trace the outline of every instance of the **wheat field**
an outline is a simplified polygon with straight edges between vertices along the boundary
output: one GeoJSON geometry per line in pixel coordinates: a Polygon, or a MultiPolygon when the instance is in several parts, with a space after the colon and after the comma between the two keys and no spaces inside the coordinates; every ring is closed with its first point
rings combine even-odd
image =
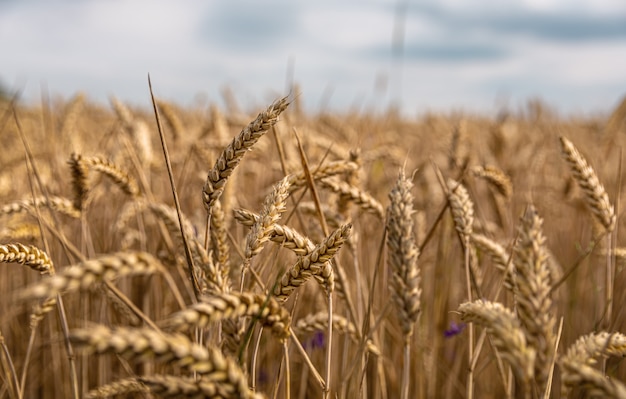
{"type": "Polygon", "coordinates": [[[303,111],[302,96],[291,96],[245,107],[230,98],[225,104],[184,108],[160,99],[135,108],[112,97],[109,104],[94,103],[81,93],[73,98],[47,100],[36,106],[5,100],[0,101],[0,131],[4,149],[0,158],[0,361],[0,398],[160,397],[219,398],[626,398],[626,368],[620,358],[626,355],[626,275],[626,247],[621,238],[622,149],[626,142],[626,101],[603,114],[564,118],[539,101],[492,118],[458,112],[404,117],[394,110],[315,114],[303,111]]]}

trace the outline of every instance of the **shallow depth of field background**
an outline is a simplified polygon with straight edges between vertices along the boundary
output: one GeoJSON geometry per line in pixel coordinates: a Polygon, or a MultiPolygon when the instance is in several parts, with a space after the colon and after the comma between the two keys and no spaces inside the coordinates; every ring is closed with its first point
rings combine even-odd
{"type": "MultiPolygon", "coordinates": [[[[73,197],[68,161],[72,153],[104,156],[126,169],[133,178],[145,178],[156,203],[173,204],[146,82],[150,72],[156,96],[169,111],[164,125],[182,209],[202,237],[205,213],[200,194],[208,171],[228,142],[274,100],[289,93],[292,103],[275,126],[246,156],[228,184],[227,212],[240,207],[259,212],[270,188],[288,172],[301,172],[295,129],[312,168],[360,154],[356,186],[387,208],[388,196],[401,167],[414,177],[416,241],[422,243],[431,227],[436,226],[421,256],[422,312],[412,340],[410,393],[418,398],[464,398],[467,372],[467,330],[450,333],[461,321],[455,312],[466,299],[463,251],[448,209],[439,217],[447,201],[435,174],[435,165],[447,177],[464,180],[475,206],[475,229],[511,249],[524,208],[532,202],[544,220],[543,229],[555,268],[573,272],[554,293],[554,313],[563,323],[559,354],[580,336],[599,330],[626,332],[624,262],[615,257],[615,306],[611,321],[603,320],[605,252],[588,248],[598,228],[561,154],[558,136],[569,137],[593,166],[610,197],[618,217],[614,246],[622,248],[623,147],[626,143],[626,7],[620,2],[511,2],[506,6],[485,0],[470,7],[460,2],[270,2],[264,5],[252,1],[176,4],[135,1],[113,6],[98,2],[4,2],[0,4],[0,40],[3,44],[1,119],[0,207],[32,196],[32,174],[26,165],[20,129],[31,146],[43,184],[51,195],[73,197]],[[110,103],[116,97],[148,129],[153,158],[140,164],[125,125],[110,103]],[[507,198],[471,171],[490,164],[511,178],[513,193],[507,198]],[[21,94],[15,105],[8,102],[15,91],[21,94]]],[[[350,359],[361,358],[362,348],[340,334],[334,335],[332,392],[350,397],[398,398],[401,382],[402,338],[396,311],[390,307],[389,272],[382,247],[384,221],[353,204],[349,213],[356,238],[337,255],[349,274],[359,327],[369,315],[373,340],[382,352],[350,370],[350,359]]],[[[154,217],[137,217],[121,231],[115,227],[130,200],[110,180],[96,178],[84,221],[61,216],[57,228],[89,258],[126,249],[142,249],[157,256],[175,278],[187,300],[191,298],[182,255],[168,247],[154,217]]],[[[24,397],[70,397],[70,380],[57,313],[51,311],[43,321],[34,346],[24,397]]],[[[0,264],[0,330],[19,374],[28,345],[30,304],[14,300],[19,290],[43,278],[16,264],[0,264]]],[[[77,355],[81,392],[127,376],[181,371],[159,363],[144,365],[109,356],[77,355]]],[[[120,279],[121,289],[156,322],[178,310],[161,276],[120,279]]],[[[129,322],[94,290],[66,296],[70,329],[92,324],[123,325],[129,322]]],[[[280,369],[281,346],[264,332],[258,363],[257,390],[285,398],[280,369]]],[[[493,349],[485,344],[475,370],[475,398],[505,397],[506,376],[501,376],[493,349]]],[[[27,214],[0,214],[0,244],[17,241],[42,246],[35,218],[27,214]]],[[[504,277],[487,255],[479,251],[475,260],[481,269],[483,297],[513,307],[514,298],[500,289],[504,277]]],[[[276,266],[289,267],[296,259],[293,254],[270,243],[252,264],[269,285],[277,275],[276,266]]],[[[295,350],[291,357],[291,397],[320,397],[321,391],[295,350]]],[[[293,312],[294,323],[309,314],[326,310],[325,297],[313,280],[303,287],[293,312]]],[[[318,242],[324,237],[315,216],[290,218],[286,223],[318,242]]],[[[248,229],[230,219],[231,261],[236,268],[248,229]]],[[[312,361],[323,370],[325,349],[323,337],[301,334],[312,361]]],[[[59,242],[47,235],[57,269],[71,263],[59,242]]],[[[619,358],[605,363],[606,375],[626,382],[626,370],[619,358]]],[[[337,196],[321,190],[322,203],[336,207],[337,196]]],[[[335,295],[335,311],[346,317],[346,305],[335,295]]],[[[556,367],[552,397],[559,397],[560,375],[556,367]]],[[[586,391],[577,388],[570,397],[585,397],[586,391]]],[[[11,397],[4,383],[0,397],[11,397]]]]}

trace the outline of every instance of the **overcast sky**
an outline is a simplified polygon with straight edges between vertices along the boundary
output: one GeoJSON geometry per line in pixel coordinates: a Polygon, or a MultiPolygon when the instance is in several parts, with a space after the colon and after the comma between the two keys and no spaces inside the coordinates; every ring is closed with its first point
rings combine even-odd
{"type": "Polygon", "coordinates": [[[493,114],[504,105],[516,109],[530,98],[540,98],[563,113],[610,111],[626,93],[626,0],[324,0],[170,1],[162,0],[56,1],[0,0],[0,82],[10,89],[23,88],[25,101],[38,101],[43,84],[51,94],[69,97],[81,90],[91,99],[105,103],[111,95],[137,105],[150,105],[146,77],[150,73],[157,96],[188,106],[202,100],[221,104],[221,88],[230,87],[243,107],[262,104],[286,92],[289,78],[300,84],[302,102],[311,111],[326,109],[346,110],[353,107],[383,111],[392,103],[399,103],[404,113],[417,114],[427,111],[454,110],[478,111],[493,114]]]}

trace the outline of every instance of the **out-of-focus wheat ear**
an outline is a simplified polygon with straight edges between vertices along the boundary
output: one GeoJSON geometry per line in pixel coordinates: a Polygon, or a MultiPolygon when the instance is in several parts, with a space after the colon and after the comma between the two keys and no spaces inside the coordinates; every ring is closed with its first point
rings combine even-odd
{"type": "Polygon", "coordinates": [[[180,330],[188,330],[196,327],[204,328],[213,323],[228,319],[237,319],[243,317],[256,317],[263,326],[267,328],[281,340],[287,339],[289,335],[289,329],[291,322],[290,316],[286,309],[281,306],[275,298],[251,293],[234,293],[220,293],[201,298],[200,302],[174,314],[163,323],[165,327],[180,330]]]}
{"type": "MultiPolygon", "coordinates": [[[[348,175],[358,170],[359,166],[356,162],[348,161],[336,161],[327,163],[311,171],[312,177],[315,181],[322,179],[340,175],[348,175]]],[[[292,186],[290,188],[290,192],[292,192],[308,185],[305,173],[300,171],[294,178],[292,186]]]]}
{"type": "Polygon", "coordinates": [[[150,376],[141,376],[136,378],[145,386],[148,387],[149,391],[163,398],[192,398],[196,399],[203,398],[242,399],[263,399],[265,396],[259,393],[255,393],[249,390],[241,396],[241,392],[237,391],[234,386],[223,382],[217,381],[209,377],[197,379],[190,377],[184,377],[168,375],[152,375],[150,376]]]}
{"type": "Polygon", "coordinates": [[[494,166],[487,165],[485,166],[477,166],[472,169],[474,176],[484,179],[488,183],[499,193],[506,199],[510,199],[513,193],[513,189],[510,177],[501,170],[494,166]]]}
{"type": "Polygon", "coordinates": [[[4,214],[6,215],[24,212],[28,212],[35,214],[34,210],[35,204],[39,207],[46,207],[73,218],[80,218],[80,211],[75,208],[73,201],[63,197],[53,196],[49,196],[48,198],[42,197],[36,197],[34,201],[33,198],[16,201],[0,207],[0,214],[4,214]]]}
{"type": "Polygon", "coordinates": [[[209,172],[203,188],[203,201],[208,212],[212,206],[214,201],[218,199],[221,195],[228,179],[245,154],[278,120],[278,116],[286,109],[289,104],[286,96],[270,105],[267,110],[259,114],[256,119],[243,129],[223,151],[217,160],[214,166],[209,172]]]}
{"type": "Polygon", "coordinates": [[[178,141],[182,137],[186,134],[184,132],[185,130],[182,122],[173,106],[169,103],[165,101],[157,100],[157,104],[165,120],[172,130],[173,137],[174,141],[178,141]]]}
{"type": "Polygon", "coordinates": [[[217,267],[221,273],[223,281],[227,284],[229,280],[230,270],[230,246],[228,243],[228,225],[225,212],[222,207],[222,201],[219,199],[213,203],[211,210],[211,235],[217,267]]]}
{"type": "MultiPolygon", "coordinates": [[[[270,240],[280,245],[280,246],[291,250],[299,256],[303,256],[311,252],[315,249],[315,245],[312,241],[295,230],[289,227],[278,224],[275,224],[270,234],[270,240]]],[[[242,209],[234,209],[234,218],[240,223],[245,226],[251,227],[260,216],[252,212],[242,209]]]]}
{"type": "Polygon", "coordinates": [[[37,327],[46,314],[53,310],[57,303],[56,297],[51,297],[42,301],[38,304],[33,306],[29,324],[30,328],[34,331],[37,327]]]}
{"type": "Polygon", "coordinates": [[[585,199],[593,214],[602,224],[607,232],[612,232],[615,226],[616,218],[614,208],[610,201],[608,194],[601,183],[593,168],[588,164],[586,160],[579,152],[572,142],[561,135],[560,140],[563,154],[570,167],[573,175],[576,181],[585,194],[585,199]]]}
{"type": "Polygon", "coordinates": [[[177,365],[185,369],[202,375],[216,383],[227,385],[233,396],[246,397],[249,391],[246,377],[235,362],[227,358],[217,349],[193,343],[186,336],[179,334],[166,334],[147,328],[128,328],[120,327],[112,329],[102,325],[98,325],[88,328],[71,331],[70,338],[71,342],[78,348],[84,348],[89,352],[98,354],[113,353],[138,361],[143,361],[153,359],[170,364],[177,365]]]}
{"type": "MultiPolygon", "coordinates": [[[[196,271],[196,276],[201,275],[202,282],[206,284],[208,290],[212,292],[222,292],[227,289],[228,281],[223,279],[222,274],[217,268],[210,253],[207,252],[201,242],[196,238],[194,227],[185,215],[181,213],[181,219],[183,224],[183,228],[194,262],[195,267],[200,269],[196,271]]],[[[145,205],[152,212],[164,223],[170,235],[175,241],[177,245],[183,245],[183,239],[181,233],[178,216],[176,209],[165,204],[158,204],[150,203],[145,205]]]]}
{"type": "Polygon", "coordinates": [[[409,341],[413,333],[414,325],[421,311],[420,302],[421,291],[420,286],[420,273],[417,262],[419,255],[419,251],[415,242],[413,216],[413,197],[411,193],[412,183],[404,176],[404,171],[400,171],[396,184],[389,194],[390,204],[387,213],[387,235],[388,263],[392,274],[391,279],[391,285],[392,297],[398,309],[405,341],[409,341]]]}
{"type": "Polygon", "coordinates": [[[483,235],[474,232],[471,237],[473,245],[479,250],[483,251],[489,255],[497,269],[504,273],[503,285],[511,292],[514,290],[513,269],[510,265],[510,256],[502,245],[483,235]]]}
{"type": "Polygon", "coordinates": [[[228,122],[224,115],[221,111],[216,105],[212,104],[210,107],[210,114],[212,125],[212,131],[214,132],[216,141],[222,143],[226,142],[230,138],[229,131],[228,122]]]}
{"type": "Polygon", "coordinates": [[[139,196],[139,190],[135,180],[124,170],[119,166],[112,162],[99,156],[91,156],[87,157],[83,157],[81,161],[90,168],[103,174],[109,178],[123,191],[132,198],[139,196]]]}
{"type": "MultiPolygon", "coordinates": [[[[362,162],[360,149],[351,149],[349,155],[349,162],[357,166],[356,168],[346,171],[343,175],[344,181],[349,185],[355,187],[359,187],[360,183],[359,169],[360,169],[362,162]]],[[[352,195],[345,193],[339,195],[337,203],[337,210],[344,218],[348,218],[350,214],[350,206],[352,202],[352,195]]]]}
{"type": "Polygon", "coordinates": [[[380,219],[384,219],[385,215],[383,206],[374,198],[368,193],[360,189],[345,182],[328,178],[326,179],[321,179],[320,182],[322,186],[328,189],[346,199],[359,206],[363,210],[367,212],[372,213],[379,217],[380,219]]]}
{"type": "Polygon", "coordinates": [[[556,338],[554,332],[556,321],[552,308],[550,271],[548,265],[548,253],[546,249],[546,239],[542,231],[543,220],[539,216],[534,206],[529,204],[521,221],[517,243],[514,249],[513,265],[515,271],[514,288],[517,304],[517,312],[529,346],[535,350],[536,354],[534,376],[541,393],[545,391],[548,380],[549,369],[546,365],[552,364],[556,338]]]}
{"type": "Polygon", "coordinates": [[[349,222],[333,232],[325,239],[309,254],[300,258],[282,277],[280,281],[274,289],[274,293],[279,301],[283,302],[287,300],[291,293],[306,282],[309,278],[313,277],[320,283],[327,293],[334,291],[334,273],[332,267],[329,263],[349,236],[352,226],[349,222]]]}
{"type": "Polygon", "coordinates": [[[246,259],[249,260],[260,252],[266,242],[270,240],[270,236],[275,226],[283,213],[286,209],[286,200],[289,194],[289,188],[294,177],[290,175],[285,177],[273,187],[272,192],[268,195],[264,201],[263,208],[259,216],[255,221],[246,239],[245,254],[246,259]]]}
{"type": "Polygon", "coordinates": [[[0,245],[0,262],[11,263],[17,263],[22,264],[30,268],[43,274],[53,275],[55,273],[53,263],[46,252],[32,245],[26,245],[19,243],[11,244],[0,245]]]}
{"type": "Polygon", "coordinates": [[[72,153],[69,161],[68,162],[70,166],[72,178],[72,185],[74,193],[74,198],[73,202],[74,208],[80,211],[85,210],[87,198],[89,192],[88,175],[89,171],[80,154],[76,153],[72,153]]]}
{"type": "Polygon", "coordinates": [[[101,386],[88,392],[85,397],[87,399],[93,399],[106,398],[114,396],[141,392],[155,394],[162,398],[192,398],[196,399],[205,398],[237,399],[244,398],[263,398],[264,396],[250,391],[243,397],[234,395],[234,391],[232,385],[221,383],[208,378],[198,379],[191,377],[185,377],[169,375],[150,375],[124,379],[101,386]]]}
{"type": "Polygon", "coordinates": [[[471,151],[470,147],[472,142],[468,138],[467,119],[460,119],[454,128],[452,135],[448,161],[450,170],[463,166],[468,163],[471,151]]]}
{"type": "Polygon", "coordinates": [[[588,386],[601,392],[608,397],[613,397],[626,398],[623,394],[626,393],[624,386],[603,376],[600,372],[591,367],[597,362],[597,358],[603,356],[615,356],[622,357],[626,355],[626,336],[620,333],[610,333],[604,332],[594,333],[581,337],[573,344],[568,349],[565,354],[559,361],[561,371],[562,387],[562,396],[566,396],[570,388],[579,385],[588,386]],[[619,392],[619,396],[614,394],[619,392]]]}
{"type": "MultiPolygon", "coordinates": [[[[229,357],[235,359],[241,356],[245,361],[246,353],[239,353],[241,347],[243,336],[245,332],[245,325],[243,319],[239,319],[235,320],[231,319],[226,319],[221,323],[222,335],[221,350],[229,357]]],[[[243,361],[241,364],[245,364],[243,361]]]]}
{"type": "Polygon", "coordinates": [[[88,288],[93,284],[106,280],[110,280],[127,275],[146,275],[155,273],[162,270],[162,266],[157,259],[148,253],[140,252],[121,252],[86,261],[72,266],[65,267],[62,272],[26,288],[17,295],[23,300],[37,299],[41,300],[49,298],[61,293],[88,288]]]}
{"type": "Polygon", "coordinates": [[[118,395],[125,395],[142,392],[145,393],[150,392],[150,388],[136,378],[129,378],[120,380],[101,386],[86,393],[85,399],[98,399],[107,398],[118,395]]]}
{"type": "MultiPolygon", "coordinates": [[[[327,330],[328,324],[328,316],[327,312],[318,312],[320,313],[310,314],[298,320],[294,328],[297,333],[304,333],[323,332],[327,330]]],[[[336,314],[333,314],[333,329],[348,336],[354,343],[359,343],[361,339],[361,335],[359,330],[354,324],[344,317],[336,314]]],[[[381,352],[371,339],[366,340],[366,348],[372,355],[381,356],[381,352]]]]}
{"type": "Polygon", "coordinates": [[[463,321],[475,323],[480,326],[485,327],[492,337],[494,345],[504,359],[509,362],[517,378],[529,389],[529,385],[533,378],[534,374],[534,365],[536,354],[534,349],[527,344],[526,336],[520,325],[519,321],[513,313],[499,303],[480,300],[473,302],[467,302],[460,305],[459,310],[463,321]]]}
{"type": "Polygon", "coordinates": [[[114,97],[110,97],[110,101],[116,114],[121,121],[124,128],[131,138],[136,147],[141,163],[147,166],[152,165],[153,159],[154,158],[153,153],[150,130],[146,122],[135,117],[128,107],[114,97]]]}
{"type": "Polygon", "coordinates": [[[465,187],[459,182],[450,179],[447,181],[448,197],[456,229],[461,235],[466,242],[469,242],[473,231],[474,213],[474,206],[465,187]]]}
{"type": "Polygon", "coordinates": [[[473,233],[471,237],[473,242],[477,248],[486,253],[490,256],[494,263],[497,269],[505,273],[509,262],[509,255],[503,246],[498,243],[490,238],[478,233],[473,233]]]}
{"type": "Polygon", "coordinates": [[[73,97],[71,101],[67,104],[60,129],[61,137],[69,139],[73,150],[81,150],[82,143],[78,142],[82,135],[77,132],[77,121],[84,105],[85,97],[83,93],[79,93],[73,97]]]}
{"type": "Polygon", "coordinates": [[[4,228],[0,232],[0,239],[4,239],[8,241],[32,241],[37,240],[40,236],[40,229],[37,224],[29,223],[20,223],[4,228]]]}

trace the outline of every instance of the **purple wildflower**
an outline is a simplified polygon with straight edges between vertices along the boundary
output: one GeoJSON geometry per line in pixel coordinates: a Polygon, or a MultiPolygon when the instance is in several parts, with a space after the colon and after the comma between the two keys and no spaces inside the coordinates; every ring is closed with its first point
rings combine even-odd
{"type": "Polygon", "coordinates": [[[450,325],[450,328],[444,331],[444,337],[446,338],[450,338],[461,333],[465,328],[467,324],[463,323],[457,324],[456,322],[452,321],[450,325]]]}
{"type": "Polygon", "coordinates": [[[303,343],[303,347],[307,350],[311,350],[320,349],[324,348],[325,344],[325,337],[324,332],[320,331],[316,331],[312,337],[303,343]]]}

